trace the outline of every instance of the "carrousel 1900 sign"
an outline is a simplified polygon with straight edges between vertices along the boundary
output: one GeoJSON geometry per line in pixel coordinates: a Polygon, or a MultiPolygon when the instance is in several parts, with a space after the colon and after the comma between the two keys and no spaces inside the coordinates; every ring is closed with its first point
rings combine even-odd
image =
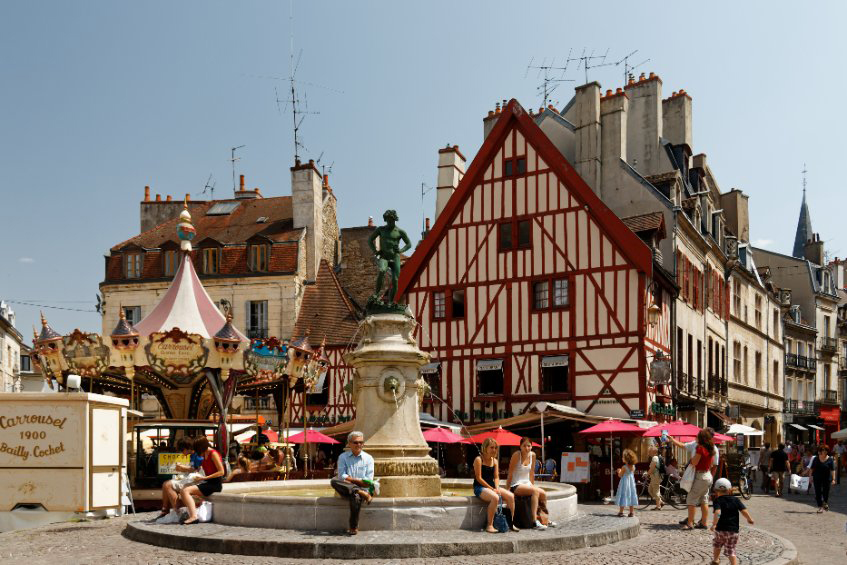
{"type": "Polygon", "coordinates": [[[250,348],[244,352],[244,368],[249,377],[249,384],[269,383],[282,379],[287,365],[287,346],[274,337],[264,339],[256,339],[252,340],[250,348]]]}

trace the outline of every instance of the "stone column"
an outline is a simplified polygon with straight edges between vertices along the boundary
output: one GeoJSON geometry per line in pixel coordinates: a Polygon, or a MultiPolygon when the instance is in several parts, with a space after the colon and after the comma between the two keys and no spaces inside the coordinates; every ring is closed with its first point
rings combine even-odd
{"type": "Polygon", "coordinates": [[[437,462],[429,455],[429,448],[421,433],[419,420],[421,385],[420,368],[429,361],[429,355],[420,350],[411,334],[415,324],[414,318],[403,314],[375,314],[367,317],[362,323],[362,337],[357,349],[345,356],[346,361],[355,368],[353,395],[356,408],[356,429],[364,433],[366,443],[365,450],[375,459],[375,477],[380,479],[381,497],[413,497],[440,496],[440,481],[437,462]]]}

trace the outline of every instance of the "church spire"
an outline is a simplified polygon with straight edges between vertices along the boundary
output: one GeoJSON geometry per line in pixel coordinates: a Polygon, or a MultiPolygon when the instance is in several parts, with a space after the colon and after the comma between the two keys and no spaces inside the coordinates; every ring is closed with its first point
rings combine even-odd
{"type": "Polygon", "coordinates": [[[805,162],[803,172],[803,196],[799,218],[797,227],[792,255],[795,257],[802,258],[805,256],[804,249],[806,242],[812,238],[813,232],[810,215],[806,199],[806,174],[807,172],[805,162]]]}

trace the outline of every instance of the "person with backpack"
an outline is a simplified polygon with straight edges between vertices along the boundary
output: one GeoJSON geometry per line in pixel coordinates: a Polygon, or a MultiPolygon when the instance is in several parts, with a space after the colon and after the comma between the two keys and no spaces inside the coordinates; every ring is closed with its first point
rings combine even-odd
{"type": "Polygon", "coordinates": [[[664,462],[662,457],[655,446],[651,446],[648,451],[650,459],[650,464],[648,472],[649,483],[648,488],[648,494],[654,501],[655,506],[654,510],[661,510],[663,506],[660,490],[660,486],[664,476],[663,472],[665,468],[664,462]]]}

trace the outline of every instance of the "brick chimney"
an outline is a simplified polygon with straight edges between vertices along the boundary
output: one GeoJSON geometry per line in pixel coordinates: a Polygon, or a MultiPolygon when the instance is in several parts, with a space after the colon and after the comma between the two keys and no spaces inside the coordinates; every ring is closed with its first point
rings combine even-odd
{"type": "Polygon", "coordinates": [[[240,175],[239,190],[235,191],[234,195],[235,199],[252,199],[257,198],[260,196],[257,190],[250,190],[246,188],[245,183],[245,175],[240,175]]]}
{"type": "Polygon", "coordinates": [[[595,81],[576,88],[574,109],[575,123],[575,169],[594,191],[599,193],[601,178],[601,135],[600,112],[600,85],[595,81]]]}
{"type": "Polygon", "coordinates": [[[323,179],[313,160],[305,164],[297,161],[291,169],[293,224],[294,228],[306,228],[306,280],[315,280],[322,256],[324,231],[323,226],[323,179]]]}
{"type": "Polygon", "coordinates": [[[465,173],[465,166],[466,162],[465,158],[457,145],[452,147],[448,144],[446,147],[438,151],[438,165],[437,186],[436,205],[435,216],[436,220],[447,204],[465,173]]]}
{"type": "Polygon", "coordinates": [[[601,143],[602,166],[601,170],[602,186],[610,190],[617,185],[620,168],[620,160],[626,160],[627,152],[627,120],[629,104],[628,98],[624,90],[619,87],[615,93],[608,89],[605,96],[600,101],[601,143]]]}
{"type": "Polygon", "coordinates": [[[823,266],[825,258],[824,251],[824,242],[820,240],[820,236],[818,233],[814,233],[811,240],[807,241],[804,247],[804,258],[816,265],[823,266]]]}
{"type": "Polygon", "coordinates": [[[149,186],[145,186],[144,193],[144,202],[149,202],[150,200],[150,188],[149,186]]]}
{"type": "Polygon", "coordinates": [[[734,189],[720,195],[720,205],[723,210],[723,215],[727,226],[731,232],[737,236],[739,242],[746,243],[750,242],[749,227],[749,215],[748,196],[738,189],[734,189]]]}
{"type": "Polygon", "coordinates": [[[643,176],[650,176],[660,173],[659,164],[660,150],[659,139],[663,131],[663,120],[661,90],[662,80],[656,75],[651,72],[649,76],[641,75],[637,81],[633,80],[624,88],[629,99],[627,138],[627,162],[631,165],[643,176]]]}
{"type": "Polygon", "coordinates": [[[692,119],[692,99],[683,89],[672,94],[669,98],[662,101],[662,118],[663,122],[662,137],[674,145],[687,145],[690,150],[693,146],[692,119]]]}

